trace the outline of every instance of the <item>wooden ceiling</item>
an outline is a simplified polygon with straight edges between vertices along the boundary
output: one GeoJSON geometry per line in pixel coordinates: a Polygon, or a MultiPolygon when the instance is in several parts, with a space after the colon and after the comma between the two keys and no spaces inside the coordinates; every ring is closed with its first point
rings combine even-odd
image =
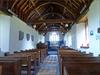
{"type": "Polygon", "coordinates": [[[36,29],[37,30],[42,33],[45,32],[55,30],[59,30],[63,32],[67,32],[70,28],[72,24],[76,22],[88,9],[93,0],[0,0],[0,9],[4,10],[4,11],[6,10],[14,15],[15,15],[25,22],[29,25],[36,29]],[[55,28],[52,28],[53,27],[55,28]]]}

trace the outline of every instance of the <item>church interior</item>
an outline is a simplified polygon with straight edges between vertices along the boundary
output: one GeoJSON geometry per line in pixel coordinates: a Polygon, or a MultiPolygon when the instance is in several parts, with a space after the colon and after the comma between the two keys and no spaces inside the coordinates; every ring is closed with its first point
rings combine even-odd
{"type": "Polygon", "coordinates": [[[0,0],[0,75],[100,75],[100,0],[0,0]]]}

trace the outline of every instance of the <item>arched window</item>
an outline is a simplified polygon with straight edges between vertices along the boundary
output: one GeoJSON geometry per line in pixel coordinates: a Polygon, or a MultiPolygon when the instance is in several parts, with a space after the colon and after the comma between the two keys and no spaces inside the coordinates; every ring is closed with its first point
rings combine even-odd
{"type": "Polygon", "coordinates": [[[55,33],[57,32],[53,32],[50,34],[49,41],[54,42],[55,42],[59,41],[60,37],[59,39],[59,34],[55,33]]]}

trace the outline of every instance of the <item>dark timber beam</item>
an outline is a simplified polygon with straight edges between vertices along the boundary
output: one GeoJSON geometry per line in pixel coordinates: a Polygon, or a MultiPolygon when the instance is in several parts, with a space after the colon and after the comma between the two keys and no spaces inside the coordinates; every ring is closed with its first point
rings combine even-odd
{"type": "Polygon", "coordinates": [[[58,23],[68,23],[66,24],[71,23],[75,22],[73,21],[75,20],[67,19],[46,19],[48,20],[43,20],[33,21],[33,24],[37,24],[50,23],[50,24],[53,23],[51,24],[58,23]]]}
{"type": "Polygon", "coordinates": [[[78,23],[80,19],[86,15],[89,10],[89,7],[93,1],[94,0],[91,0],[86,6],[86,7],[77,19],[76,22],[77,23],[78,23]]]}
{"type": "Polygon", "coordinates": [[[72,11],[68,8],[66,4],[62,4],[61,2],[53,1],[51,2],[47,1],[43,3],[38,5],[38,6],[35,7],[35,10],[40,8],[44,6],[49,4],[53,4],[58,5],[65,8],[65,10],[67,10],[74,18],[76,16],[74,12],[73,14],[73,11],[72,11]]]}
{"type": "Polygon", "coordinates": [[[3,0],[0,0],[0,10],[2,8],[3,4],[3,0]]]}
{"type": "Polygon", "coordinates": [[[67,31],[61,28],[59,29],[52,30],[52,29],[47,30],[49,29],[39,30],[39,32],[44,33],[52,31],[58,31],[65,32],[66,34],[67,31]]]}
{"type": "Polygon", "coordinates": [[[15,0],[11,8],[11,10],[12,10],[18,1],[19,0],[15,0]]]}

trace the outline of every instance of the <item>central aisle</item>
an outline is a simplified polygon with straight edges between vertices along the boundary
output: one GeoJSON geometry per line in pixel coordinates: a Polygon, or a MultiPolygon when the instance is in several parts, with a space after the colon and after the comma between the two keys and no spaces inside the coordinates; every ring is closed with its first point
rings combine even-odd
{"type": "Polygon", "coordinates": [[[56,55],[48,55],[45,59],[43,63],[40,65],[40,69],[38,73],[35,75],[60,75],[59,71],[60,73],[59,69],[59,65],[58,56],[56,55]]]}

